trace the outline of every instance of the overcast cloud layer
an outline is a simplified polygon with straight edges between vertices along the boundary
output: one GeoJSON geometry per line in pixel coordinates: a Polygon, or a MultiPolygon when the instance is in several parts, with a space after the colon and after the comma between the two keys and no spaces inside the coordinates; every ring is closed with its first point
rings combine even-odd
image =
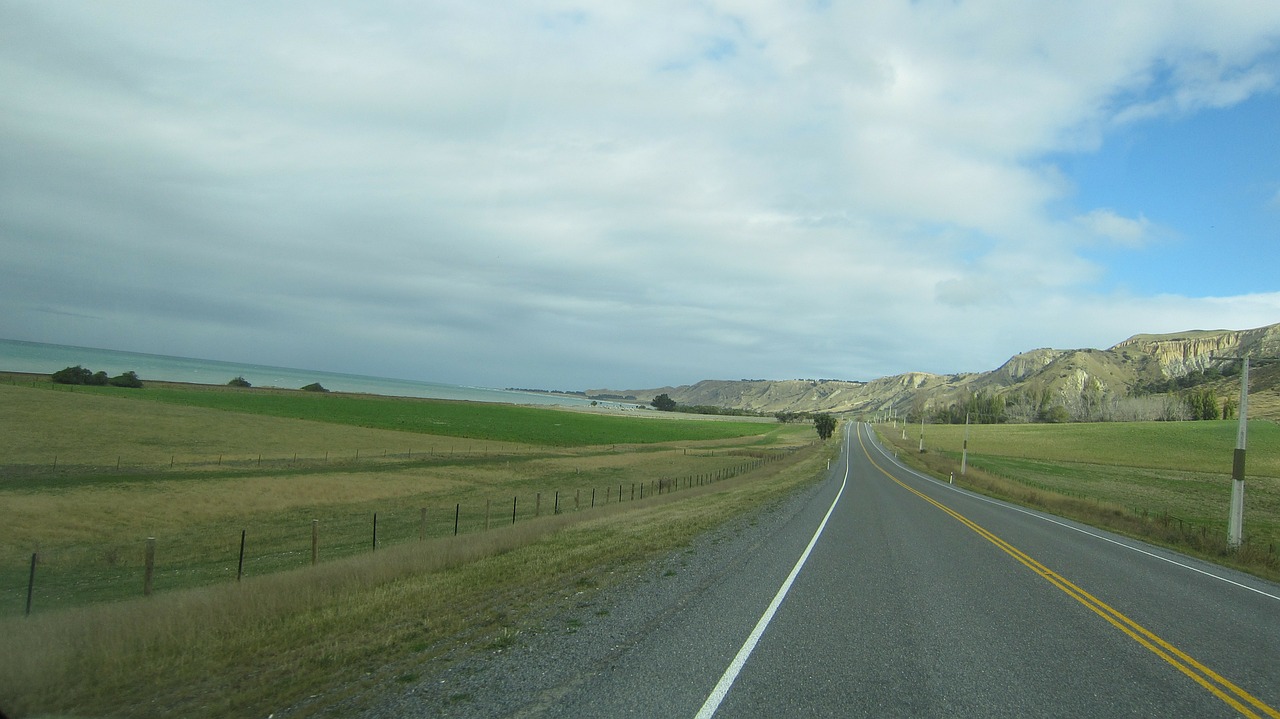
{"type": "Polygon", "coordinates": [[[1251,189],[1233,195],[1255,220],[1224,238],[1128,184],[1123,202],[1070,168],[1149,128],[1273,107],[1280,77],[1280,2],[1144,2],[692,3],[599,3],[0,3],[0,337],[488,386],[645,387],[715,378],[871,378],[913,370],[944,372],[991,369],[1014,353],[1037,347],[1109,346],[1136,332],[1253,327],[1280,321],[1275,229],[1280,228],[1280,166],[1275,149],[1235,148],[1251,189]],[[1195,248],[1208,246],[1250,268],[1244,283],[1221,276],[1193,282],[1195,248]]]}

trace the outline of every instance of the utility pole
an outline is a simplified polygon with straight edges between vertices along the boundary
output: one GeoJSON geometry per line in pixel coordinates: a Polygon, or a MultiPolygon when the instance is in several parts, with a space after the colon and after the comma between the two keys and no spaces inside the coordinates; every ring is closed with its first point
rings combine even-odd
{"type": "Polygon", "coordinates": [[[962,451],[962,457],[961,474],[965,476],[967,465],[967,450],[969,431],[969,415],[967,411],[966,413],[964,437],[962,451]]]}
{"type": "Polygon", "coordinates": [[[925,451],[924,444],[924,415],[922,411],[921,416],[921,425],[919,443],[919,452],[923,453],[925,451]]]}
{"type": "Polygon", "coordinates": [[[1241,394],[1239,404],[1239,419],[1236,446],[1233,457],[1232,482],[1228,523],[1228,546],[1235,550],[1241,545],[1243,538],[1243,518],[1245,479],[1245,463],[1247,442],[1248,398],[1249,372],[1251,361],[1257,363],[1280,361],[1280,358],[1271,357],[1265,358],[1235,357],[1210,357],[1216,360],[1238,360],[1242,362],[1241,377],[1241,394]]]}

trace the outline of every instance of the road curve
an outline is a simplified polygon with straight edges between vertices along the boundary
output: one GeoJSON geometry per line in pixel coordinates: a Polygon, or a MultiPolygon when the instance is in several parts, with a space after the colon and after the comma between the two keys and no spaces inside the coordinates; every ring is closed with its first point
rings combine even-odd
{"type": "Polygon", "coordinates": [[[1280,717],[1280,586],[1058,518],[994,501],[924,477],[900,465],[876,443],[866,425],[847,425],[843,456],[824,481],[758,543],[730,558],[631,634],[610,636],[610,647],[578,654],[556,645],[567,656],[589,657],[569,668],[545,669],[545,682],[528,693],[518,707],[454,706],[435,715],[573,717],[929,717],[1121,716],[1280,717]]]}

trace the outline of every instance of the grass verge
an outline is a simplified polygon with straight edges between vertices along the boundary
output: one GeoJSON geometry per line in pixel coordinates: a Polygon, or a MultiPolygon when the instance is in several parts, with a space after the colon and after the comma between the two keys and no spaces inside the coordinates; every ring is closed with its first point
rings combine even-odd
{"type": "Polygon", "coordinates": [[[1234,423],[1218,422],[1154,423],[1116,423],[1081,425],[984,425],[971,428],[966,472],[961,474],[963,426],[927,426],[925,434],[927,451],[919,452],[919,433],[910,431],[904,440],[901,430],[878,425],[876,434],[908,463],[942,480],[954,477],[956,483],[976,491],[1163,546],[1280,582],[1280,428],[1271,423],[1250,421],[1250,469],[1246,481],[1245,542],[1237,549],[1228,547],[1226,539],[1234,423]]]}
{"type": "Polygon", "coordinates": [[[803,449],[737,478],[634,502],[549,517],[485,533],[422,542],[242,582],[0,622],[0,691],[5,711],[16,717],[46,713],[101,716],[265,716],[285,710],[291,716],[324,716],[416,671],[464,643],[476,648],[511,636],[534,609],[577,587],[605,585],[609,571],[687,544],[695,536],[738,514],[755,509],[817,479],[839,444],[830,442],[803,449]]]}

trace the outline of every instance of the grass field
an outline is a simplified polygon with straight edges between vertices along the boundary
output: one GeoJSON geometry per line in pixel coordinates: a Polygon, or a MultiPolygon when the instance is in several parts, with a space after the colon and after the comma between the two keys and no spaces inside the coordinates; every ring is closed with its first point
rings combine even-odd
{"type": "Polygon", "coordinates": [[[1280,572],[1280,424],[1254,420],[1249,424],[1244,523],[1245,548],[1232,552],[1226,546],[1230,477],[1237,430],[1236,421],[1065,424],[1057,425],[971,425],[968,431],[968,468],[964,477],[959,473],[966,429],[961,425],[927,425],[924,429],[925,454],[919,453],[920,427],[878,427],[881,437],[899,450],[900,455],[945,479],[953,473],[958,481],[986,492],[1167,545],[1276,579],[1280,572]]]}
{"type": "Polygon", "coordinates": [[[461,640],[484,643],[514,633],[549,596],[599,585],[609,568],[679,546],[700,531],[814,479],[832,445],[818,445],[811,425],[614,417],[547,409],[275,392],[253,395],[224,388],[90,391],[0,385],[0,502],[7,520],[0,525],[0,708],[13,717],[49,712],[120,716],[262,716],[318,692],[326,697],[297,716],[320,715],[399,671],[450,651],[461,640]],[[155,537],[154,595],[142,598],[146,538],[155,537]],[[23,617],[31,554],[39,553],[31,617],[23,617]],[[311,566],[312,522],[319,529],[319,564],[311,566]],[[245,542],[244,580],[236,582],[242,530],[245,542]],[[426,434],[433,426],[447,426],[454,435],[426,434]],[[379,547],[372,547],[375,512],[379,547]]]}
{"type": "Polygon", "coordinates": [[[695,422],[687,426],[668,422],[653,422],[643,417],[597,415],[527,406],[310,392],[152,383],[138,390],[107,387],[45,385],[49,390],[260,415],[301,419],[342,425],[463,439],[508,442],[546,446],[571,446],[650,443],[731,438],[757,434],[760,428],[751,422],[695,422]]]}

